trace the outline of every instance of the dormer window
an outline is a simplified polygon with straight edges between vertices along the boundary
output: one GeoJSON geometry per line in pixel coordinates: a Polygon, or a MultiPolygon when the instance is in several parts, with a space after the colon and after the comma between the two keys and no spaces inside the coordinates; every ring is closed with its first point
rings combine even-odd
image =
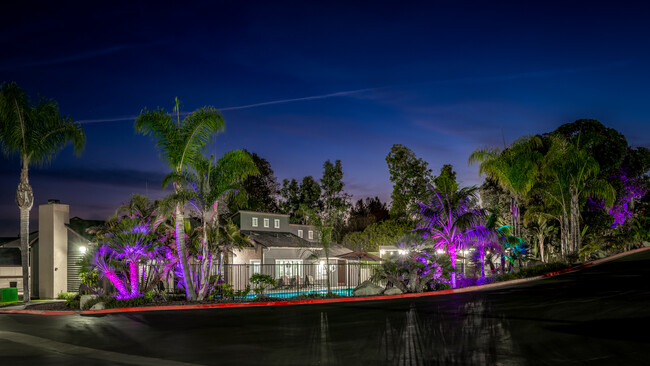
{"type": "Polygon", "coordinates": [[[264,223],[264,227],[267,228],[269,227],[269,222],[271,221],[267,218],[262,219],[265,221],[263,221],[264,223]]]}
{"type": "Polygon", "coordinates": [[[303,231],[304,230],[300,229],[298,231],[298,237],[303,238],[303,231]]]}
{"type": "Polygon", "coordinates": [[[252,227],[258,227],[258,219],[257,217],[253,217],[252,220],[252,227]]]}
{"type": "Polygon", "coordinates": [[[313,240],[313,231],[309,230],[311,231],[308,231],[308,238],[311,240],[313,240]]]}
{"type": "Polygon", "coordinates": [[[280,220],[278,219],[274,219],[274,228],[279,229],[280,227],[280,220]]]}

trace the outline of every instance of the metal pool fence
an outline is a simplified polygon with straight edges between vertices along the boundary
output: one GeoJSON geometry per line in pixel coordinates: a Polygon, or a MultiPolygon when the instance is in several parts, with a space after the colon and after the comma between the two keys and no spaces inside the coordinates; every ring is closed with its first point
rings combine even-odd
{"type": "Polygon", "coordinates": [[[327,280],[329,276],[330,288],[336,295],[351,296],[353,289],[363,282],[370,279],[375,269],[381,264],[371,264],[340,261],[336,263],[315,263],[311,264],[299,263],[271,264],[223,264],[220,269],[216,266],[212,268],[211,275],[232,286],[234,291],[244,290],[248,284],[253,289],[254,285],[250,283],[251,276],[256,273],[268,275],[275,279],[277,285],[267,287],[264,291],[265,295],[276,297],[293,297],[299,295],[313,294],[318,293],[323,294],[327,292],[327,280]]]}

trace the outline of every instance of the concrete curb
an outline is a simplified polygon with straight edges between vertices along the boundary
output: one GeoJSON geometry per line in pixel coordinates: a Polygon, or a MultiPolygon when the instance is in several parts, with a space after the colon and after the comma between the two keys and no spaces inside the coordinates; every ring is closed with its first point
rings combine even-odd
{"type": "Polygon", "coordinates": [[[375,301],[445,295],[455,293],[464,293],[514,285],[542,279],[576,271],[623,257],[650,249],[650,246],[618,254],[562,270],[548,273],[538,276],[495,283],[455,289],[418,293],[410,293],[398,295],[385,295],[361,297],[352,297],[329,299],[260,302],[240,303],[210,304],[182,305],[158,306],[151,306],[97,310],[60,311],[5,309],[0,308],[0,314],[60,315],[96,315],[131,312],[158,311],[187,310],[224,308],[259,307],[268,306],[283,306],[313,304],[322,304],[367,301],[375,301]]]}

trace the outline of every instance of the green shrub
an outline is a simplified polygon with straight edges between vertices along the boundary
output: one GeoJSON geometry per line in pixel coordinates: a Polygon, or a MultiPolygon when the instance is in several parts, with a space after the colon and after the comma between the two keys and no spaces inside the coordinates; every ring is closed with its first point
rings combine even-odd
{"type": "Polygon", "coordinates": [[[79,294],[76,292],[62,292],[58,294],[57,298],[63,300],[68,300],[69,298],[73,298],[79,294]]]}
{"type": "Polygon", "coordinates": [[[259,296],[261,297],[266,288],[273,286],[276,286],[276,281],[269,275],[254,273],[250,279],[250,283],[254,285],[253,291],[259,296]]]}
{"type": "MultiPolygon", "coordinates": [[[[119,300],[111,296],[100,296],[85,303],[83,310],[87,310],[99,302],[103,302],[106,309],[119,308],[137,307],[153,303],[153,295],[148,296],[144,294],[144,296],[128,299],[119,300]]],[[[77,303],[77,309],[79,306],[77,303]]]]}

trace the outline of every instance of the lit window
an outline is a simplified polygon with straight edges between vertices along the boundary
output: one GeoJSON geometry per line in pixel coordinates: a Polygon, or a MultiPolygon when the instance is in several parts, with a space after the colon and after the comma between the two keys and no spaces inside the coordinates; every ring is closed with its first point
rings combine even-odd
{"type": "Polygon", "coordinates": [[[303,230],[299,229],[298,232],[298,236],[301,238],[303,238],[303,230]]]}
{"type": "Polygon", "coordinates": [[[274,219],[274,227],[276,228],[280,228],[280,220],[278,219],[274,219]]]}
{"type": "Polygon", "coordinates": [[[252,225],[253,227],[257,227],[258,225],[258,219],[257,217],[253,217],[252,220],[252,225]]]}
{"type": "Polygon", "coordinates": [[[271,221],[267,218],[264,218],[264,227],[267,228],[269,227],[269,221],[271,221]]]}
{"type": "Polygon", "coordinates": [[[308,231],[308,238],[311,240],[313,240],[313,231],[309,230],[311,231],[308,231]]]}
{"type": "Polygon", "coordinates": [[[276,278],[283,276],[291,277],[296,276],[302,276],[303,270],[303,261],[294,259],[292,260],[275,260],[275,270],[276,278]]]}

